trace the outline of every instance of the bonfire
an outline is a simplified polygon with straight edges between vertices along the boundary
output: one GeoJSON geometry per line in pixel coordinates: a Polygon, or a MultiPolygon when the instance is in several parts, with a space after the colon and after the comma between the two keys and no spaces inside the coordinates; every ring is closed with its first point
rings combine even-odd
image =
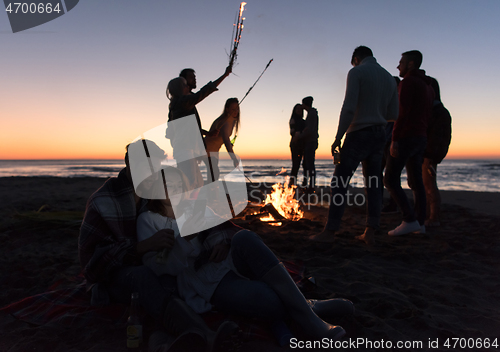
{"type": "Polygon", "coordinates": [[[285,184],[277,183],[272,186],[273,192],[267,195],[264,204],[263,210],[269,213],[266,217],[261,217],[260,220],[266,222],[273,221],[277,221],[285,219],[295,221],[301,219],[303,216],[303,211],[300,210],[298,201],[294,198],[296,186],[289,184],[289,177],[287,176],[284,183],[285,184]]]}

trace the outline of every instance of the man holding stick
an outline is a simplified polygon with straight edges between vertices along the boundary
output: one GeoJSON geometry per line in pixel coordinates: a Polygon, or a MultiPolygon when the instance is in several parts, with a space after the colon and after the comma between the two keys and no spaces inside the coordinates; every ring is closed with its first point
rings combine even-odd
{"type": "MultiPolygon", "coordinates": [[[[196,74],[194,69],[190,68],[185,68],[180,72],[179,77],[183,77],[185,79],[190,91],[189,94],[194,94],[193,91],[197,87],[196,74]]],[[[201,124],[201,120],[197,109],[195,105],[190,112],[190,113],[195,115],[199,126],[200,128],[201,135],[204,136],[208,135],[209,133],[208,131],[203,129],[201,124]]]]}
{"type": "MultiPolygon", "coordinates": [[[[166,132],[166,138],[170,140],[173,150],[173,156],[177,163],[177,167],[183,171],[188,178],[193,189],[202,187],[204,182],[198,164],[198,159],[206,158],[205,148],[202,139],[203,131],[201,127],[201,121],[197,112],[196,105],[215,91],[220,84],[232,71],[232,67],[228,66],[223,75],[214,81],[209,82],[196,93],[191,93],[187,81],[184,77],[178,77],[173,79],[168,83],[167,90],[167,97],[170,99],[168,125],[166,132]]],[[[192,80],[191,87],[196,85],[196,78],[192,70],[192,80]]]]}

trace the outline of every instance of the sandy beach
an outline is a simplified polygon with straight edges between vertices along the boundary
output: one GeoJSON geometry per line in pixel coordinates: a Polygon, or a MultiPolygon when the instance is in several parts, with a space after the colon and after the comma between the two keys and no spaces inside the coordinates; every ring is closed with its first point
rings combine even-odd
{"type": "MultiPolygon", "coordinates": [[[[328,211],[327,207],[313,206],[305,210],[305,217],[297,222],[286,221],[278,227],[244,217],[259,209],[250,206],[235,219],[236,223],[257,232],[282,260],[304,261],[307,277],[314,277],[316,285],[306,296],[313,298],[346,297],[355,303],[356,315],[342,323],[347,332],[346,340],[362,338],[371,341],[390,341],[395,348],[397,342],[422,342],[422,348],[407,349],[412,351],[461,350],[480,350],[480,348],[445,348],[444,343],[448,338],[453,347],[453,338],[500,342],[500,198],[498,193],[443,191],[442,226],[428,230],[426,234],[390,237],[386,233],[401,222],[401,214],[382,215],[380,232],[376,237],[376,244],[369,247],[353,238],[364,230],[364,207],[348,207],[334,245],[311,244],[306,237],[322,230],[328,211]],[[439,349],[429,347],[429,341],[437,341],[439,349]]],[[[0,252],[0,307],[45,291],[57,282],[69,287],[80,270],[77,252],[78,233],[87,198],[103,183],[105,179],[89,178],[33,178],[12,177],[0,179],[0,252]]],[[[0,311],[0,328],[4,333],[0,341],[0,351],[127,351],[124,327],[106,323],[89,325],[77,329],[54,325],[33,326],[0,311]]],[[[240,351],[287,351],[268,341],[245,341],[240,351]]],[[[377,350],[359,346],[356,350],[377,350]]]]}

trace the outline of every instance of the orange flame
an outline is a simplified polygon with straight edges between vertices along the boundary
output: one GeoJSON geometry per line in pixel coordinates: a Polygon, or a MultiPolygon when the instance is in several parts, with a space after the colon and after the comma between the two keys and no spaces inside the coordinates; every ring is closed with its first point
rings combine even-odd
{"type": "Polygon", "coordinates": [[[244,2],[241,2],[240,7],[240,17],[241,17],[244,10],[244,6],[248,3],[244,2]]]}
{"type": "Polygon", "coordinates": [[[282,167],[280,172],[277,174],[275,175],[277,176],[286,172],[287,171],[286,168],[282,167]]]}
{"type": "MultiPolygon", "coordinates": [[[[291,220],[300,220],[303,216],[303,211],[301,211],[299,207],[299,203],[294,197],[296,186],[289,186],[289,177],[285,177],[285,184],[278,183],[272,186],[273,192],[266,196],[265,204],[271,203],[278,212],[285,218],[291,220]]],[[[265,220],[261,218],[262,221],[270,221],[275,219],[270,215],[269,215],[272,219],[265,220]]]]}
{"type": "MultiPolygon", "coordinates": [[[[262,217],[259,219],[264,222],[268,222],[275,221],[274,217],[270,214],[266,215],[268,216],[262,217]]],[[[282,222],[271,222],[273,223],[269,223],[269,225],[274,226],[281,226],[282,224],[282,222]]]]}

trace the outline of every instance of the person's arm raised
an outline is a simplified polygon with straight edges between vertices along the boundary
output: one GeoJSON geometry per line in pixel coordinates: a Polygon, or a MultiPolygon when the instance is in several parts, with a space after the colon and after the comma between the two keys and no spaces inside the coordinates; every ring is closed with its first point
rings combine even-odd
{"type": "Polygon", "coordinates": [[[216,87],[218,87],[223,80],[227,77],[229,76],[229,75],[232,71],[232,67],[231,65],[227,67],[223,75],[218,78],[218,79],[213,82],[216,87]]]}
{"type": "Polygon", "coordinates": [[[213,83],[212,81],[208,83],[204,86],[197,92],[193,94],[184,95],[178,98],[180,101],[179,105],[185,110],[189,110],[194,108],[196,104],[197,104],[203,100],[212,93],[217,90],[218,85],[232,72],[232,67],[228,66],[224,74],[215,81],[213,83]]]}

